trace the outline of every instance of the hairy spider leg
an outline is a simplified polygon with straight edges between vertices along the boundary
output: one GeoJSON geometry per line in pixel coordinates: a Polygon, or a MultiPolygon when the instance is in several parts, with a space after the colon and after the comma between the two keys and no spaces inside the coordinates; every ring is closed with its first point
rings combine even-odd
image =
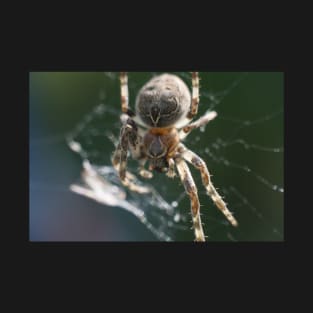
{"type": "Polygon", "coordinates": [[[199,96],[199,76],[198,72],[192,72],[192,98],[190,110],[187,116],[187,118],[191,120],[197,113],[198,112],[199,96]]]}
{"type": "Polygon", "coordinates": [[[112,163],[114,168],[118,171],[120,179],[124,186],[128,187],[131,190],[140,193],[148,193],[152,190],[146,187],[140,186],[134,183],[135,178],[136,180],[136,176],[126,171],[128,149],[129,145],[133,145],[135,147],[138,143],[137,132],[137,128],[135,122],[129,117],[126,122],[122,127],[120,135],[120,139],[112,158],[112,163]]]}
{"type": "Polygon", "coordinates": [[[232,225],[236,227],[238,223],[226,206],[226,204],[216,190],[211,181],[209,172],[205,162],[196,154],[190,150],[186,148],[183,144],[180,144],[180,150],[184,159],[191,164],[200,171],[202,179],[203,184],[206,189],[208,194],[211,198],[217,207],[225,216],[232,225]]]}
{"type": "Polygon", "coordinates": [[[127,72],[120,72],[120,83],[121,101],[121,108],[123,113],[127,113],[128,111],[129,96],[128,89],[128,79],[127,72]]]}
{"type": "Polygon", "coordinates": [[[179,137],[181,141],[182,140],[186,138],[192,130],[198,128],[202,126],[204,126],[209,122],[216,118],[217,114],[215,111],[211,111],[207,112],[197,120],[192,123],[191,123],[184,127],[183,128],[179,133],[179,137]]]}
{"type": "Polygon", "coordinates": [[[150,179],[153,177],[153,173],[152,172],[148,170],[144,167],[147,161],[147,159],[145,158],[141,160],[139,160],[139,175],[143,177],[143,178],[150,179]]]}
{"type": "Polygon", "coordinates": [[[166,174],[169,178],[174,178],[176,176],[175,169],[175,162],[173,158],[169,158],[168,161],[169,166],[168,170],[166,174]]]}
{"type": "Polygon", "coordinates": [[[185,190],[188,195],[190,199],[193,226],[194,226],[195,241],[205,241],[205,238],[202,226],[200,215],[200,205],[196,186],[188,166],[184,160],[180,158],[176,158],[176,166],[181,180],[184,186],[185,190]]]}

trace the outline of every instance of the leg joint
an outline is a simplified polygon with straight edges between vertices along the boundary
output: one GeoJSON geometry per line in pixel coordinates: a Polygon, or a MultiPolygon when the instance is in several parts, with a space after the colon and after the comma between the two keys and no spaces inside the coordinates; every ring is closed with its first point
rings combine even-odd
{"type": "Polygon", "coordinates": [[[183,181],[186,192],[190,195],[196,195],[197,193],[196,187],[195,186],[193,182],[190,178],[186,177],[185,177],[183,181]]]}

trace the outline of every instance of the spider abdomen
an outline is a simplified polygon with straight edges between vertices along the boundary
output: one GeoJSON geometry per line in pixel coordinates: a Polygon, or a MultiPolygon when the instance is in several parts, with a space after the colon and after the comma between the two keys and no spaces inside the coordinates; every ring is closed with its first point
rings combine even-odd
{"type": "Polygon", "coordinates": [[[153,78],[143,86],[138,94],[136,101],[136,115],[138,115],[143,123],[151,127],[168,127],[175,124],[178,121],[186,116],[190,108],[191,98],[190,91],[186,85],[178,76],[169,74],[162,74],[164,75],[157,76],[153,78]]]}

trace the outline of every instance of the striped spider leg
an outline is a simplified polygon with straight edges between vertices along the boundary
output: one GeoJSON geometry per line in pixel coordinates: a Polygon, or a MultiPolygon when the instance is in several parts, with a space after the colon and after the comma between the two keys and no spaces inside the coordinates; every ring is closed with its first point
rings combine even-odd
{"type": "Polygon", "coordinates": [[[211,180],[209,171],[205,162],[195,153],[188,149],[181,143],[179,146],[179,151],[181,154],[182,158],[191,164],[197,169],[199,170],[201,174],[202,182],[208,194],[211,198],[214,203],[217,207],[225,216],[228,220],[234,227],[238,226],[238,223],[231,213],[228,209],[225,203],[222,198],[216,190],[211,180]]]}
{"type": "Polygon", "coordinates": [[[151,192],[149,188],[137,185],[134,181],[137,177],[126,170],[128,149],[131,148],[134,153],[139,154],[138,150],[140,149],[139,142],[138,132],[138,128],[132,117],[134,114],[128,107],[128,81],[126,72],[121,72],[120,76],[121,105],[123,114],[122,114],[121,118],[123,125],[120,132],[119,142],[114,153],[113,152],[112,161],[113,166],[117,171],[122,183],[131,190],[140,193],[146,193],[151,192]]]}
{"type": "Polygon", "coordinates": [[[205,238],[202,226],[200,215],[200,205],[197,190],[197,188],[195,184],[189,168],[185,161],[181,158],[179,156],[176,160],[176,166],[181,180],[186,192],[190,198],[191,206],[192,219],[195,236],[195,241],[205,241],[205,238]]]}

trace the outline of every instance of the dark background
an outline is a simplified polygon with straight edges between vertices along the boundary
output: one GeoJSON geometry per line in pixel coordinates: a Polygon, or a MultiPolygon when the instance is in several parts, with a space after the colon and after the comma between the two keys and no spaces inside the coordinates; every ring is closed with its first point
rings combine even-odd
{"type": "MultiPolygon", "coordinates": [[[[237,144],[224,149],[215,145],[217,138],[228,139],[243,139],[250,144],[264,147],[283,148],[283,73],[265,73],[260,72],[244,74],[239,72],[222,72],[220,73],[200,73],[201,82],[199,116],[213,104],[215,99],[221,99],[216,108],[218,115],[215,121],[208,125],[205,132],[194,131],[186,141],[186,145],[201,156],[206,161],[214,183],[235,215],[240,225],[238,229],[234,230],[224,222],[224,217],[217,211],[204,193],[198,173],[192,169],[200,194],[202,217],[205,224],[205,231],[211,241],[228,241],[232,238],[239,241],[270,241],[283,240],[283,194],[256,179],[255,174],[278,186],[283,187],[283,153],[268,152],[250,148],[248,150],[237,144]],[[215,161],[211,156],[211,151],[216,156],[252,169],[252,174],[240,168],[225,165],[222,161],[215,161]],[[230,191],[232,186],[243,194],[248,203],[235,197],[230,191]],[[259,121],[239,129],[243,124],[235,121],[259,121]],[[270,117],[277,112],[281,112],[276,117],[270,117]]],[[[132,215],[118,208],[103,206],[69,191],[68,186],[79,179],[81,167],[81,159],[68,148],[64,136],[74,129],[95,106],[102,102],[119,110],[120,106],[118,76],[114,73],[92,72],[33,72],[29,74],[30,146],[30,209],[29,240],[35,241],[136,241],[155,240],[154,236],[132,215]]],[[[133,106],[136,94],[141,87],[154,73],[129,73],[130,106],[133,106]]],[[[160,186],[166,187],[167,196],[172,199],[183,191],[177,179],[172,181],[164,176],[157,175],[151,183],[160,186]]],[[[189,202],[186,196],[180,204],[181,209],[189,213],[189,202]]],[[[112,116],[102,119],[109,130],[113,127],[112,116]]],[[[193,240],[192,230],[178,238],[182,240],[193,240]]],[[[98,148],[109,156],[112,152],[112,146],[98,148]]],[[[189,86],[188,72],[181,76],[189,86]]]]}

